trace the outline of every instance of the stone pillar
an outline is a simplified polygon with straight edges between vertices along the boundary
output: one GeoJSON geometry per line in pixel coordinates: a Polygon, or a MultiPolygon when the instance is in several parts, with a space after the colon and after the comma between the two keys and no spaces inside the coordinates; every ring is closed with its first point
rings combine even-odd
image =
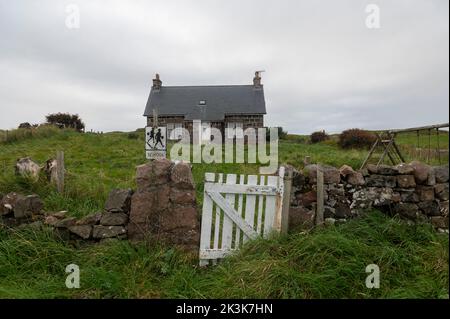
{"type": "Polygon", "coordinates": [[[137,191],[132,195],[130,221],[128,227],[128,235],[130,240],[137,241],[148,239],[162,241],[170,245],[184,246],[189,249],[198,248],[199,242],[199,225],[195,193],[195,187],[190,165],[186,163],[174,163],[166,159],[159,159],[137,167],[137,191]]]}

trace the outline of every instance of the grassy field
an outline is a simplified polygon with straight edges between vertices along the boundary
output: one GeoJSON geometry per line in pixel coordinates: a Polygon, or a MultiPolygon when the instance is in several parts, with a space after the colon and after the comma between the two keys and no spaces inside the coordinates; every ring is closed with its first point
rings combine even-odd
{"type": "MultiPolygon", "coordinates": [[[[137,298],[170,297],[208,298],[213,297],[233,298],[402,298],[406,297],[429,298],[448,298],[448,235],[438,235],[428,225],[408,226],[399,221],[374,212],[365,217],[340,226],[317,230],[308,234],[295,233],[290,235],[251,243],[237,256],[229,258],[218,266],[210,269],[197,269],[195,257],[154,243],[132,246],[125,241],[75,248],[57,239],[49,232],[39,232],[30,228],[14,231],[0,230],[0,297],[28,298],[33,297],[53,298],[58,297],[133,297],[137,298]],[[379,264],[382,272],[382,282],[380,290],[365,289],[365,266],[371,263],[379,264]],[[74,262],[81,267],[81,289],[71,290],[65,288],[65,266],[74,262]]],[[[27,194],[36,192],[43,199],[47,211],[68,210],[71,215],[82,216],[102,209],[107,195],[112,188],[135,187],[135,167],[145,162],[143,136],[129,133],[85,134],[58,130],[40,134],[18,137],[14,142],[0,143],[0,194],[14,191],[27,194]],[[49,158],[55,155],[57,150],[64,150],[67,173],[66,193],[62,196],[43,180],[33,183],[14,175],[14,164],[18,157],[29,156],[42,164],[49,158]]],[[[313,145],[306,143],[306,137],[294,136],[279,144],[280,163],[288,163],[300,168],[305,156],[311,156],[311,161],[337,166],[349,164],[358,169],[368,150],[340,150],[335,140],[313,145]]],[[[193,164],[193,171],[200,202],[205,172],[242,173],[257,173],[258,166],[246,164],[221,164],[215,165],[193,164]]],[[[448,147],[448,135],[440,137],[440,147],[448,147]]],[[[412,142],[406,139],[399,143],[407,146],[412,142]]]]}

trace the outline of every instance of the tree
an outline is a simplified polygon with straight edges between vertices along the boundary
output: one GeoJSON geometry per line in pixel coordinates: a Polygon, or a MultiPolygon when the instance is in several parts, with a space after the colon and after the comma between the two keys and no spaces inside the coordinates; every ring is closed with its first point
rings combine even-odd
{"type": "Polygon", "coordinates": [[[47,123],[50,124],[58,126],[60,128],[72,128],[80,132],[84,130],[85,126],[85,125],[80,118],[78,114],[60,113],[53,113],[55,114],[50,114],[46,116],[47,123]]]}

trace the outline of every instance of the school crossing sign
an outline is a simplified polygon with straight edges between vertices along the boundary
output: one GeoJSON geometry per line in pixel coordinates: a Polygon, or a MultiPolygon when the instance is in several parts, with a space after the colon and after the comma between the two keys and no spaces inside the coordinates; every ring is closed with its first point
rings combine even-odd
{"type": "Polygon", "coordinates": [[[167,141],[166,136],[166,127],[146,127],[145,132],[145,139],[146,159],[153,159],[166,158],[166,149],[167,151],[166,145],[167,141]]]}

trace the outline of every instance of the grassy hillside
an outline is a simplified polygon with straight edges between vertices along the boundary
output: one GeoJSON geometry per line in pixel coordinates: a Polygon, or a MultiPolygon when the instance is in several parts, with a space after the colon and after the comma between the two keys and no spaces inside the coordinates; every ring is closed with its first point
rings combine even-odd
{"type": "MultiPolygon", "coordinates": [[[[57,239],[49,232],[38,232],[30,228],[12,231],[0,230],[0,297],[26,298],[31,297],[134,297],[139,298],[162,297],[182,297],[205,298],[213,297],[304,298],[336,297],[349,298],[391,298],[414,297],[423,298],[448,297],[448,235],[438,235],[428,226],[406,226],[400,221],[387,218],[375,212],[366,217],[340,226],[317,230],[309,234],[296,234],[250,243],[239,256],[229,258],[216,267],[204,270],[196,267],[196,257],[153,243],[132,246],[127,242],[119,242],[75,248],[57,239]],[[71,290],[64,288],[65,266],[74,262],[81,267],[81,290],[71,290]],[[375,263],[381,267],[382,284],[380,290],[368,290],[364,285],[366,264],[375,263]]],[[[59,130],[50,134],[20,137],[14,142],[0,144],[0,194],[12,191],[39,194],[44,201],[46,211],[68,210],[72,215],[81,216],[102,209],[108,192],[115,187],[135,187],[135,166],[145,162],[143,136],[125,133],[85,134],[59,130]],[[18,157],[29,156],[42,164],[50,157],[55,156],[57,150],[64,150],[67,170],[66,193],[62,196],[44,181],[33,183],[14,176],[14,163],[18,157]]],[[[357,168],[363,162],[367,150],[340,150],[334,140],[312,145],[305,143],[305,136],[280,142],[280,161],[300,167],[305,156],[311,156],[312,161],[339,166],[345,163],[357,168]]],[[[193,172],[200,201],[204,172],[243,173],[257,173],[257,165],[232,164],[204,165],[194,163],[193,172]]]]}

